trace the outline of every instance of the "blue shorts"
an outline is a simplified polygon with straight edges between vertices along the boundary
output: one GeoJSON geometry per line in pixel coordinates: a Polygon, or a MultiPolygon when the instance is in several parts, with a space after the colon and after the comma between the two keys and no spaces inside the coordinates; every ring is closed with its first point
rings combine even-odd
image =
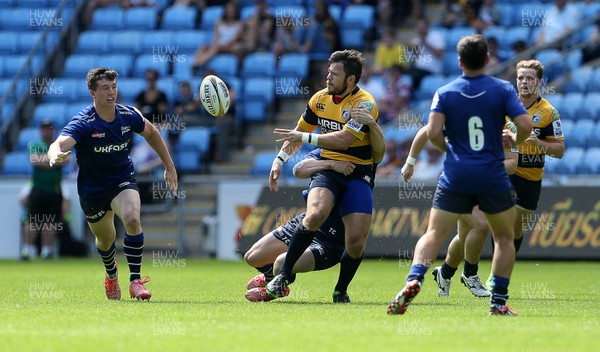
{"type": "Polygon", "coordinates": [[[101,220],[105,216],[108,211],[112,210],[110,204],[117,195],[124,190],[131,189],[138,191],[138,187],[134,178],[130,181],[121,183],[117,186],[110,189],[105,192],[106,197],[96,198],[87,198],[85,199],[80,197],[80,204],[88,223],[95,223],[101,220]]]}
{"type": "Polygon", "coordinates": [[[515,193],[513,189],[501,193],[490,195],[485,195],[469,194],[454,192],[443,188],[438,185],[433,200],[433,208],[442,210],[457,214],[470,214],[475,205],[479,205],[480,210],[488,214],[493,214],[502,212],[509,209],[515,205],[516,199],[515,193]]]}
{"type": "Polygon", "coordinates": [[[324,170],[313,175],[309,188],[323,187],[331,191],[334,197],[334,201],[339,207],[341,217],[353,213],[361,213],[372,214],[373,206],[372,183],[362,179],[349,178],[337,172],[329,170],[324,170]]]}
{"type": "MultiPolygon", "coordinates": [[[[337,246],[333,243],[319,239],[324,235],[319,231],[316,236],[308,247],[311,251],[315,260],[315,271],[328,269],[339,263],[344,250],[343,247],[337,246]]],[[[284,243],[288,246],[291,239],[291,232],[298,224],[301,221],[302,217],[296,217],[272,232],[273,236],[284,243]]]]}

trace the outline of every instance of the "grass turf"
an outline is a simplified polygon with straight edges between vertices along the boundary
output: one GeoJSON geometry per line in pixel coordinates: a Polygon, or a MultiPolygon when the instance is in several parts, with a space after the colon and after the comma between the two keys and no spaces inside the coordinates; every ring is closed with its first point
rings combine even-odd
{"type": "MultiPolygon", "coordinates": [[[[123,299],[118,302],[106,300],[103,290],[103,271],[100,259],[20,262],[0,261],[1,282],[0,319],[0,351],[119,351],[123,350],[156,351],[233,351],[237,350],[306,351],[389,351],[393,350],[440,351],[496,350],[513,351],[588,351],[597,348],[596,334],[600,329],[599,263],[561,262],[517,262],[511,283],[509,304],[519,311],[519,317],[491,317],[487,316],[489,300],[476,298],[459,282],[460,268],[455,277],[450,298],[438,298],[436,285],[429,272],[421,292],[403,316],[386,316],[387,305],[402,286],[409,266],[407,261],[365,260],[350,288],[351,305],[335,305],[331,303],[331,293],[337,277],[338,269],[299,275],[289,297],[268,303],[250,303],[243,298],[246,283],[256,272],[243,263],[208,260],[174,259],[153,261],[148,253],[142,271],[153,279],[147,286],[154,294],[150,302],[138,302],[129,298],[126,263],[120,258],[123,299]]],[[[484,281],[489,272],[490,262],[481,262],[479,271],[484,281]]]]}

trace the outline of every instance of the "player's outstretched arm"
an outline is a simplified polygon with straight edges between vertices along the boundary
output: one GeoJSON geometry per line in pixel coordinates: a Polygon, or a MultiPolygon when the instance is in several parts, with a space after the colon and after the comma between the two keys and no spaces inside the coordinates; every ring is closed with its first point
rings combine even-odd
{"type": "Polygon", "coordinates": [[[412,142],[406,162],[402,168],[401,173],[405,182],[408,182],[414,173],[414,165],[420,153],[425,147],[428,141],[427,132],[426,126],[421,127],[412,142]]]}
{"type": "MultiPolygon", "coordinates": [[[[284,141],[284,142],[279,152],[274,160],[273,160],[269,176],[269,186],[271,191],[278,192],[279,188],[277,183],[280,176],[283,163],[285,162],[294,154],[299,150],[302,145],[302,141],[284,141]]],[[[300,133],[306,132],[303,128],[297,125],[293,131],[300,133]]]]}
{"type": "Polygon", "coordinates": [[[165,143],[156,127],[148,120],[144,118],[145,124],[144,130],[140,134],[157,154],[161,160],[165,168],[164,177],[168,187],[175,193],[177,193],[178,187],[177,173],[172,159],[165,143]]]}
{"type": "Polygon", "coordinates": [[[49,165],[52,167],[56,165],[61,163],[68,158],[71,153],[71,149],[75,146],[76,142],[74,138],[70,137],[71,136],[60,135],[50,146],[47,153],[49,165]]]}

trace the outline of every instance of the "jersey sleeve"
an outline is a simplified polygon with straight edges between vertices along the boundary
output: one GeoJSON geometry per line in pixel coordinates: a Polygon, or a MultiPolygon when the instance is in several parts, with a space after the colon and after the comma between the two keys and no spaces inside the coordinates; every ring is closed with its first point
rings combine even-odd
{"type": "Polygon", "coordinates": [[[559,112],[553,107],[550,108],[551,118],[552,123],[545,127],[543,132],[547,139],[560,140],[564,140],[564,135],[560,118],[559,112]]]}
{"type": "Polygon", "coordinates": [[[318,117],[315,112],[317,103],[314,94],[309,101],[307,106],[301,116],[298,122],[298,126],[307,131],[311,132],[315,130],[318,126],[318,117]]]}
{"type": "Polygon", "coordinates": [[[432,103],[430,107],[430,111],[438,112],[444,114],[444,111],[441,100],[440,101],[440,96],[438,91],[437,90],[434,94],[432,101],[432,103]]]}
{"type": "MultiPolygon", "coordinates": [[[[357,138],[361,141],[369,132],[369,126],[358,123],[355,119],[349,119],[347,123],[345,124],[343,129],[351,133],[357,138]]],[[[357,108],[367,108],[373,117],[376,122],[378,118],[378,110],[375,100],[365,99],[357,102],[355,106],[357,108]]]]}
{"type": "Polygon", "coordinates": [[[145,119],[140,111],[136,108],[132,106],[133,107],[131,107],[134,112],[131,116],[132,116],[131,121],[132,130],[138,134],[143,132],[145,128],[145,119]]]}
{"type": "Polygon", "coordinates": [[[77,142],[75,143],[79,143],[84,139],[86,131],[85,123],[80,119],[72,119],[63,129],[60,134],[66,136],[73,138],[77,142]]]}
{"type": "Polygon", "coordinates": [[[506,85],[506,96],[505,103],[506,114],[511,120],[520,115],[527,114],[527,111],[518,97],[517,93],[514,88],[511,84],[507,82],[506,85]]]}

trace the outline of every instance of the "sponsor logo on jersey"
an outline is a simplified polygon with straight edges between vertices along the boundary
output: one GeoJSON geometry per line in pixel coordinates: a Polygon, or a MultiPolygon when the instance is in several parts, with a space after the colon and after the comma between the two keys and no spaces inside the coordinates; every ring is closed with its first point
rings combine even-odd
{"type": "Polygon", "coordinates": [[[342,113],[342,117],[345,121],[349,120],[350,116],[350,109],[346,108],[344,108],[342,113]]]}
{"type": "Polygon", "coordinates": [[[122,134],[123,135],[128,132],[130,131],[131,127],[129,126],[121,126],[121,130],[122,134]]]}
{"type": "Polygon", "coordinates": [[[90,123],[94,121],[95,121],[96,117],[95,116],[91,116],[87,115],[82,119],[87,123],[90,123]]]}
{"type": "Polygon", "coordinates": [[[133,115],[133,113],[131,111],[127,110],[119,110],[120,114],[125,115],[133,115]]]}
{"type": "Polygon", "coordinates": [[[102,133],[97,131],[93,133],[92,133],[91,137],[94,138],[103,138],[105,137],[105,133],[102,133]]]}
{"type": "Polygon", "coordinates": [[[534,114],[532,118],[533,125],[534,124],[538,124],[540,122],[541,118],[542,117],[538,114],[534,114]]]}
{"type": "Polygon", "coordinates": [[[324,133],[328,133],[334,131],[339,131],[343,129],[343,125],[339,122],[322,118],[318,117],[318,125],[320,125],[321,126],[324,133]]]}
{"type": "Polygon", "coordinates": [[[359,123],[355,120],[350,120],[349,122],[345,124],[345,126],[356,132],[360,132],[360,131],[363,126],[363,125],[359,123]]]}
{"type": "Polygon", "coordinates": [[[367,175],[366,174],[363,178],[367,183],[371,183],[371,178],[367,175]]]}
{"type": "Polygon", "coordinates": [[[126,182],[123,182],[117,186],[120,188],[124,187],[132,183],[128,181],[124,181],[126,182]]]}
{"type": "Polygon", "coordinates": [[[316,109],[319,111],[323,112],[325,109],[325,104],[323,103],[316,103],[316,109]]]}
{"type": "Polygon", "coordinates": [[[123,150],[127,148],[128,142],[123,142],[125,143],[103,146],[94,146],[94,152],[99,153],[105,153],[118,152],[123,150]]]}
{"type": "Polygon", "coordinates": [[[562,120],[558,119],[552,122],[553,126],[554,136],[556,138],[560,138],[564,137],[561,121],[562,120]]]}
{"type": "Polygon", "coordinates": [[[358,108],[364,107],[368,109],[370,113],[373,110],[374,106],[374,102],[370,100],[362,100],[358,102],[356,106],[358,108]]]}

